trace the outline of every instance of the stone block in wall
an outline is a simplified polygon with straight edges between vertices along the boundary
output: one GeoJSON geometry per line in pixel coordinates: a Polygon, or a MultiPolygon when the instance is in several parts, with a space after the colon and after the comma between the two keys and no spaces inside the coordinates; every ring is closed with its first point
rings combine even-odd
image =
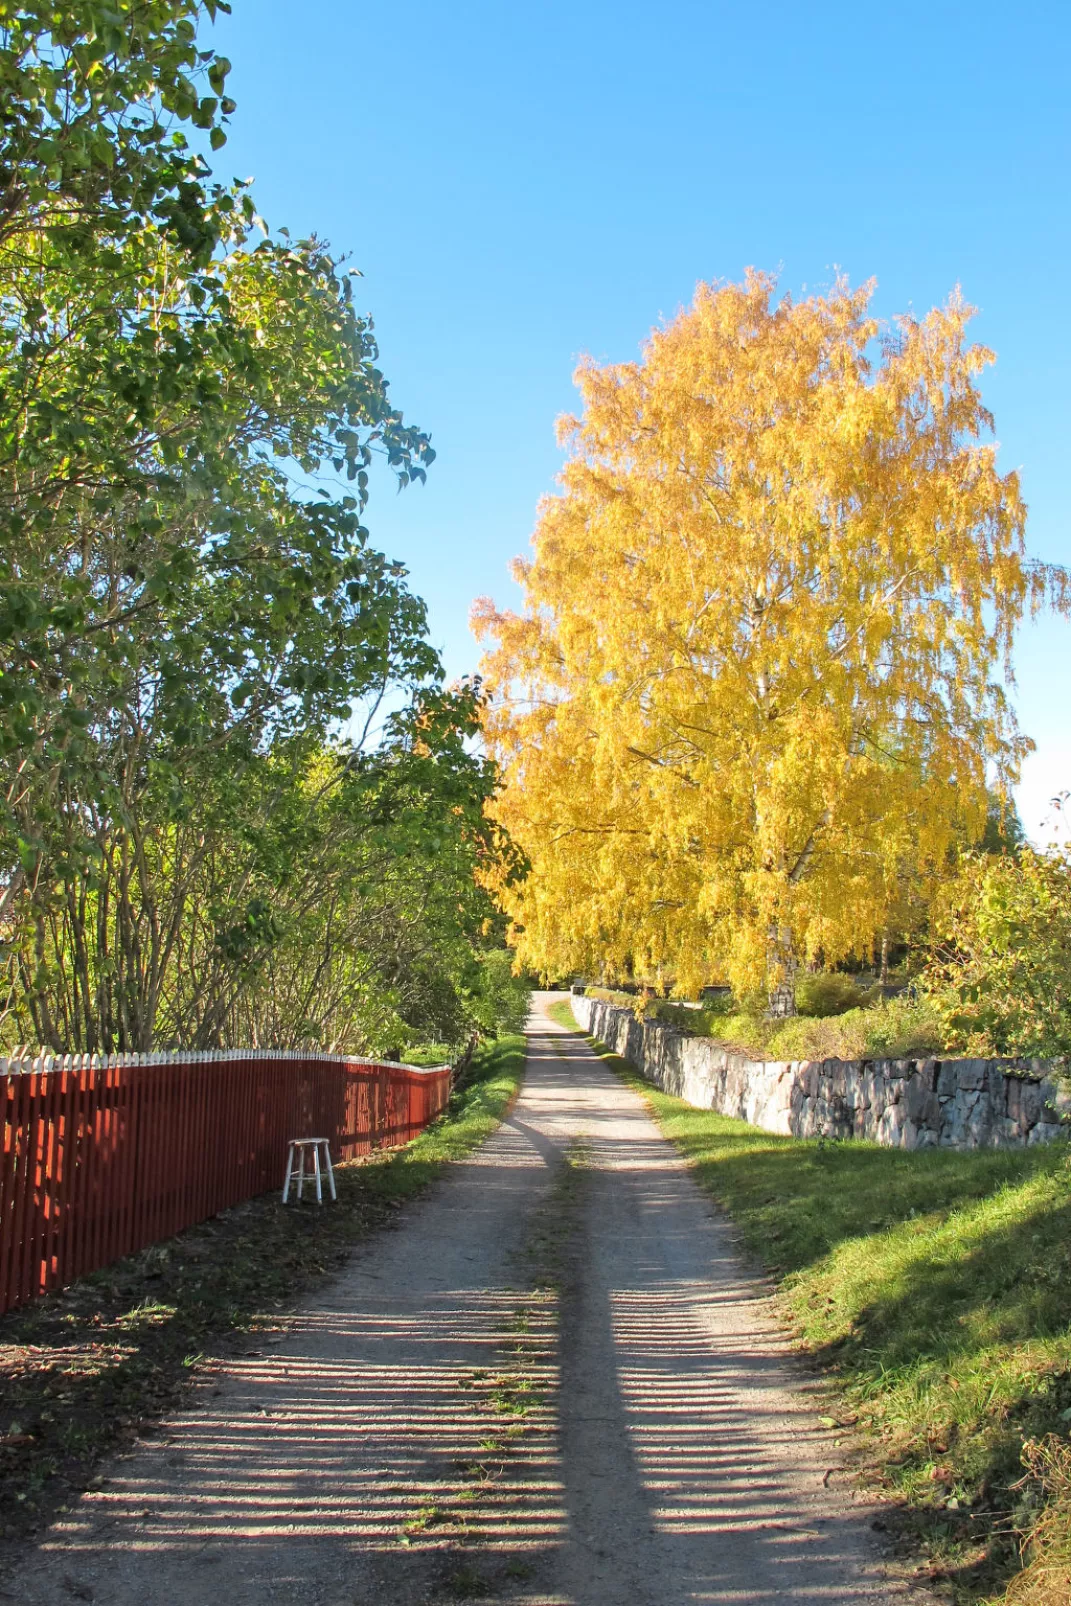
{"type": "Polygon", "coordinates": [[[942,1147],[968,1147],[967,1132],[967,1124],[970,1112],[970,1106],[967,1102],[968,1095],[960,1093],[943,1105],[941,1123],[939,1129],[939,1142],[942,1147]]]}
{"type": "Polygon", "coordinates": [[[818,1098],[813,1101],[813,1116],[818,1132],[825,1136],[831,1137],[835,1135],[836,1115],[834,1106],[826,1099],[818,1098]]]}
{"type": "Polygon", "coordinates": [[[938,1063],[933,1057],[915,1062],[915,1074],[919,1079],[920,1083],[930,1092],[936,1092],[938,1067],[938,1063]]]}
{"type": "Polygon", "coordinates": [[[710,1071],[706,1084],[709,1091],[710,1103],[709,1107],[723,1113],[735,1106],[732,1080],[728,1068],[715,1068],[710,1071]]]}
{"type": "Polygon", "coordinates": [[[985,1086],[992,1114],[995,1119],[1002,1119],[1008,1109],[1008,1085],[1016,1079],[1009,1076],[1005,1068],[1006,1062],[991,1061],[987,1064],[985,1086]]]}
{"type": "Polygon", "coordinates": [[[721,1090],[720,1080],[713,1064],[713,1057],[702,1052],[703,1040],[679,1036],[676,1041],[676,1053],[678,1057],[680,1079],[682,1090],[681,1096],[700,1108],[720,1108],[716,1098],[721,1090]]]}
{"type": "Polygon", "coordinates": [[[1043,1083],[1033,1079],[1023,1079],[1018,1085],[1019,1124],[1026,1129],[1032,1128],[1042,1117],[1044,1105],[1043,1083]]]}
{"type": "Polygon", "coordinates": [[[634,1064],[643,1066],[644,1061],[644,1029],[642,1023],[638,1021],[631,1014],[626,1025],[624,1040],[624,1056],[634,1064]]]}
{"type": "Polygon", "coordinates": [[[878,1074],[873,1062],[863,1062],[860,1075],[860,1083],[866,1104],[877,1116],[885,1106],[885,1097],[886,1085],[883,1077],[878,1074]]]}
{"type": "Polygon", "coordinates": [[[724,1072],[725,1103],[721,1108],[723,1113],[730,1113],[742,1119],[746,1101],[748,1078],[745,1068],[739,1063],[734,1062],[726,1064],[724,1072]]]}
{"type": "Polygon", "coordinates": [[[653,1030],[647,1025],[643,1025],[643,1063],[653,1068],[653,1073],[660,1086],[675,1096],[682,1097],[686,1094],[680,1051],[680,1038],[678,1034],[653,1030]]]}
{"type": "Polygon", "coordinates": [[[954,1061],[939,1062],[937,1081],[937,1093],[940,1100],[944,1101],[955,1097],[959,1088],[957,1065],[954,1061]]]}
{"type": "Polygon", "coordinates": [[[885,1105],[900,1102],[903,1096],[904,1080],[894,1074],[893,1069],[896,1062],[892,1061],[881,1061],[876,1063],[880,1071],[883,1083],[885,1105]]]}
{"type": "Polygon", "coordinates": [[[843,1061],[842,1096],[847,1107],[853,1111],[868,1107],[870,1103],[870,1096],[867,1083],[867,1077],[862,1065],[843,1061]]]}
{"type": "Polygon", "coordinates": [[[1027,1136],[1027,1142],[1030,1146],[1040,1143],[1048,1143],[1058,1140],[1066,1135],[1066,1129],[1060,1124],[1047,1121],[1039,1121],[1030,1131],[1027,1136]]]}
{"type": "Polygon", "coordinates": [[[901,1146],[904,1127],[904,1115],[902,1106],[897,1103],[888,1105],[883,1112],[878,1124],[877,1141],[890,1146],[901,1146]]]}
{"type": "Polygon", "coordinates": [[[937,1130],[941,1121],[941,1104],[935,1093],[927,1086],[924,1078],[916,1074],[905,1082],[902,1100],[906,1117],[919,1128],[928,1127],[937,1130]]]}
{"type": "Polygon", "coordinates": [[[1041,1084],[1045,1108],[1061,1122],[1071,1119],[1071,1088],[1061,1079],[1048,1075],[1041,1084]]]}
{"type": "Polygon", "coordinates": [[[854,1112],[851,1135],[855,1137],[864,1137],[874,1143],[878,1143],[878,1133],[882,1124],[882,1111],[875,1110],[870,1104],[865,1107],[861,1106],[854,1112]]]}
{"type": "Polygon", "coordinates": [[[782,1062],[765,1062],[758,1078],[759,1097],[754,1104],[756,1124],[766,1126],[768,1130],[790,1134],[792,1130],[792,1123],[790,1105],[791,1090],[794,1080],[794,1066],[782,1062]]]}
{"type": "Polygon", "coordinates": [[[808,1100],[802,1113],[795,1134],[804,1137],[822,1137],[832,1135],[827,1131],[823,1116],[822,1110],[817,1100],[808,1100]]]}
{"type": "Polygon", "coordinates": [[[965,1128],[967,1146],[973,1148],[990,1146],[993,1139],[993,1114],[985,1090],[981,1089],[974,1096],[966,1117],[965,1128]]]}
{"type": "Polygon", "coordinates": [[[957,1081],[959,1089],[965,1091],[976,1091],[982,1089],[985,1084],[987,1066],[986,1061],[979,1059],[965,1059],[957,1062],[957,1081]]]}

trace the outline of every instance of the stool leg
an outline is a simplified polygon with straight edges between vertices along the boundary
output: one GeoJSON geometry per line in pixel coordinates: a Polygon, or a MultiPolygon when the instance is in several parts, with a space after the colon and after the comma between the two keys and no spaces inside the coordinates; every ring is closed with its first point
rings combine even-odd
{"type": "Polygon", "coordinates": [[[288,1197],[293,1168],[294,1152],[294,1147],[292,1143],[288,1145],[288,1151],[286,1171],[282,1194],[282,1201],[284,1205],[288,1202],[288,1197]]]}
{"type": "Polygon", "coordinates": [[[319,1145],[313,1145],[312,1155],[316,1190],[317,1203],[322,1205],[322,1198],[321,1175],[319,1145]]]}
{"type": "Polygon", "coordinates": [[[304,1145],[298,1145],[299,1166],[297,1184],[297,1201],[301,1202],[303,1194],[303,1186],[305,1178],[305,1152],[304,1145]]]}
{"type": "Polygon", "coordinates": [[[329,1141],[325,1141],[324,1146],[324,1154],[328,1181],[331,1197],[333,1201],[337,1202],[337,1195],[330,1153],[329,1141]]]}

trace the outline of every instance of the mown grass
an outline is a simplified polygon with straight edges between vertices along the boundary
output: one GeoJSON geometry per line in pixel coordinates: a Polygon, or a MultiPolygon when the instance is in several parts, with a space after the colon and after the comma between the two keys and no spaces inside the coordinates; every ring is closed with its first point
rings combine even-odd
{"type": "Polygon", "coordinates": [[[398,1208],[434,1182],[446,1165],[465,1156],[496,1128],[521,1081],[525,1039],[514,1035],[480,1047],[459,1079],[447,1112],[407,1147],[336,1168],[338,1205],[282,1207],[277,1192],[259,1197],[0,1319],[0,1536],[9,1541],[31,1533],[77,1492],[93,1484],[102,1459],[138,1434],[148,1434],[162,1414],[175,1408],[192,1379],[205,1375],[201,1362],[242,1349],[281,1324],[295,1300],[342,1266],[355,1243],[394,1219],[398,1208]]]}
{"type": "MultiPolygon", "coordinates": [[[[873,1447],[876,1472],[903,1502],[906,1522],[923,1539],[933,1574],[962,1602],[990,1596],[1018,1565],[1018,1541],[1038,1516],[1046,1483],[1040,1469],[1023,1466],[1024,1447],[1042,1439],[1059,1459],[1071,1426],[1071,1159],[1066,1146],[1004,1151],[899,1151],[865,1143],[790,1139],[693,1107],[651,1088],[624,1061],[601,1051],[649,1102],[663,1130],[691,1164],[699,1181],[735,1221],[749,1250],[779,1282],[783,1310],[797,1339],[829,1373],[843,1395],[845,1415],[873,1447]]],[[[566,1002],[552,1010],[561,1023],[576,1026],[566,1002]]],[[[1060,1528],[1058,1507],[1048,1507],[1050,1527],[1060,1528]]]]}

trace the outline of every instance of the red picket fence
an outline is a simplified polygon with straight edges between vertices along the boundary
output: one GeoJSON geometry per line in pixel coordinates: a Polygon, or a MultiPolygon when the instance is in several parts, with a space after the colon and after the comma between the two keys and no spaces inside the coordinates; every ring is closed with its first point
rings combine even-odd
{"type": "Polygon", "coordinates": [[[3,1105],[3,1169],[0,1175],[0,1312],[15,1307],[257,1194],[282,1186],[288,1140],[299,1137],[327,1137],[334,1159],[347,1159],[408,1141],[445,1108],[452,1074],[447,1066],[428,1071],[325,1054],[241,1050],[194,1054],[0,1060],[0,1099],[3,1105]]]}

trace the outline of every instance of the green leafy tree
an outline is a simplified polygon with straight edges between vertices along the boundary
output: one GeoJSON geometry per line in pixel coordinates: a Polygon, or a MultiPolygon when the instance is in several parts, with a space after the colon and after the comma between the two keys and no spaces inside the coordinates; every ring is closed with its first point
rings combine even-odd
{"type": "Polygon", "coordinates": [[[0,7],[0,80],[7,112],[0,150],[0,913],[7,970],[6,1031],[54,1048],[115,1050],[170,1043],[334,1041],[360,1047],[414,1030],[457,1034],[477,1017],[489,904],[473,870],[502,843],[482,820],[494,773],[468,752],[476,690],[441,691],[442,670],[402,567],[374,549],[364,522],[372,454],[383,453],[401,485],[423,477],[435,453],[390,403],[370,322],[354,310],[351,279],[320,241],[267,237],[245,188],[219,186],[181,132],[184,123],[222,144],[227,63],[197,45],[197,25],[223,8],[181,0],[0,7]],[[369,733],[387,691],[410,700],[378,744],[369,733]],[[358,705],[369,712],[366,740],[342,746],[332,735],[358,705]],[[321,488],[324,469],[347,478],[347,494],[321,488]]]}
{"type": "Polygon", "coordinates": [[[1064,1055],[1071,1052],[1071,855],[1066,848],[1038,851],[1024,844],[1015,855],[980,853],[965,860],[935,919],[933,955],[923,980],[939,1007],[947,1046],[974,1052],[1034,1056],[1064,1055]]]}
{"type": "Polygon", "coordinates": [[[1014,802],[1009,798],[1002,798],[990,790],[988,797],[986,824],[979,847],[982,852],[989,854],[1017,854],[1026,842],[1026,833],[1014,802]]]}
{"type": "Polygon", "coordinates": [[[471,685],[421,696],[414,708],[392,718],[384,739],[367,753],[336,746],[319,753],[305,780],[306,797],[294,800],[289,820],[274,806],[267,828],[272,840],[272,908],[279,921],[278,935],[243,1003],[249,1018],[231,1028],[237,1038],[261,1040],[287,1030],[303,1041],[331,1042],[396,1055],[426,1039],[458,1046],[474,1031],[490,1033],[515,1021],[528,993],[523,983],[507,977],[511,962],[501,943],[501,920],[480,880],[511,851],[486,811],[498,777],[492,765],[469,749],[479,708],[479,690],[471,685]]]}
{"type": "Polygon", "coordinates": [[[509,849],[485,813],[495,782],[494,768],[468,748],[477,715],[477,687],[425,692],[370,749],[298,735],[235,768],[217,763],[200,771],[201,789],[184,810],[169,806],[167,793],[141,798],[130,825],[99,816],[98,858],[92,873],[68,881],[12,956],[8,1034],[78,1048],[235,1044],[316,1045],[394,1054],[427,1038],[453,1045],[516,1020],[527,995],[522,983],[508,977],[509,958],[495,943],[495,911],[477,876],[509,849]]]}
{"type": "Polygon", "coordinates": [[[226,143],[224,125],[235,105],[224,93],[230,62],[198,45],[198,26],[231,8],[220,0],[0,0],[0,98],[4,107],[3,145],[0,154],[0,243],[45,228],[58,247],[74,255],[101,237],[123,240],[149,224],[161,230],[194,261],[207,262],[217,245],[219,216],[206,203],[207,165],[186,143],[183,124],[204,131],[213,150],[226,143]]]}

